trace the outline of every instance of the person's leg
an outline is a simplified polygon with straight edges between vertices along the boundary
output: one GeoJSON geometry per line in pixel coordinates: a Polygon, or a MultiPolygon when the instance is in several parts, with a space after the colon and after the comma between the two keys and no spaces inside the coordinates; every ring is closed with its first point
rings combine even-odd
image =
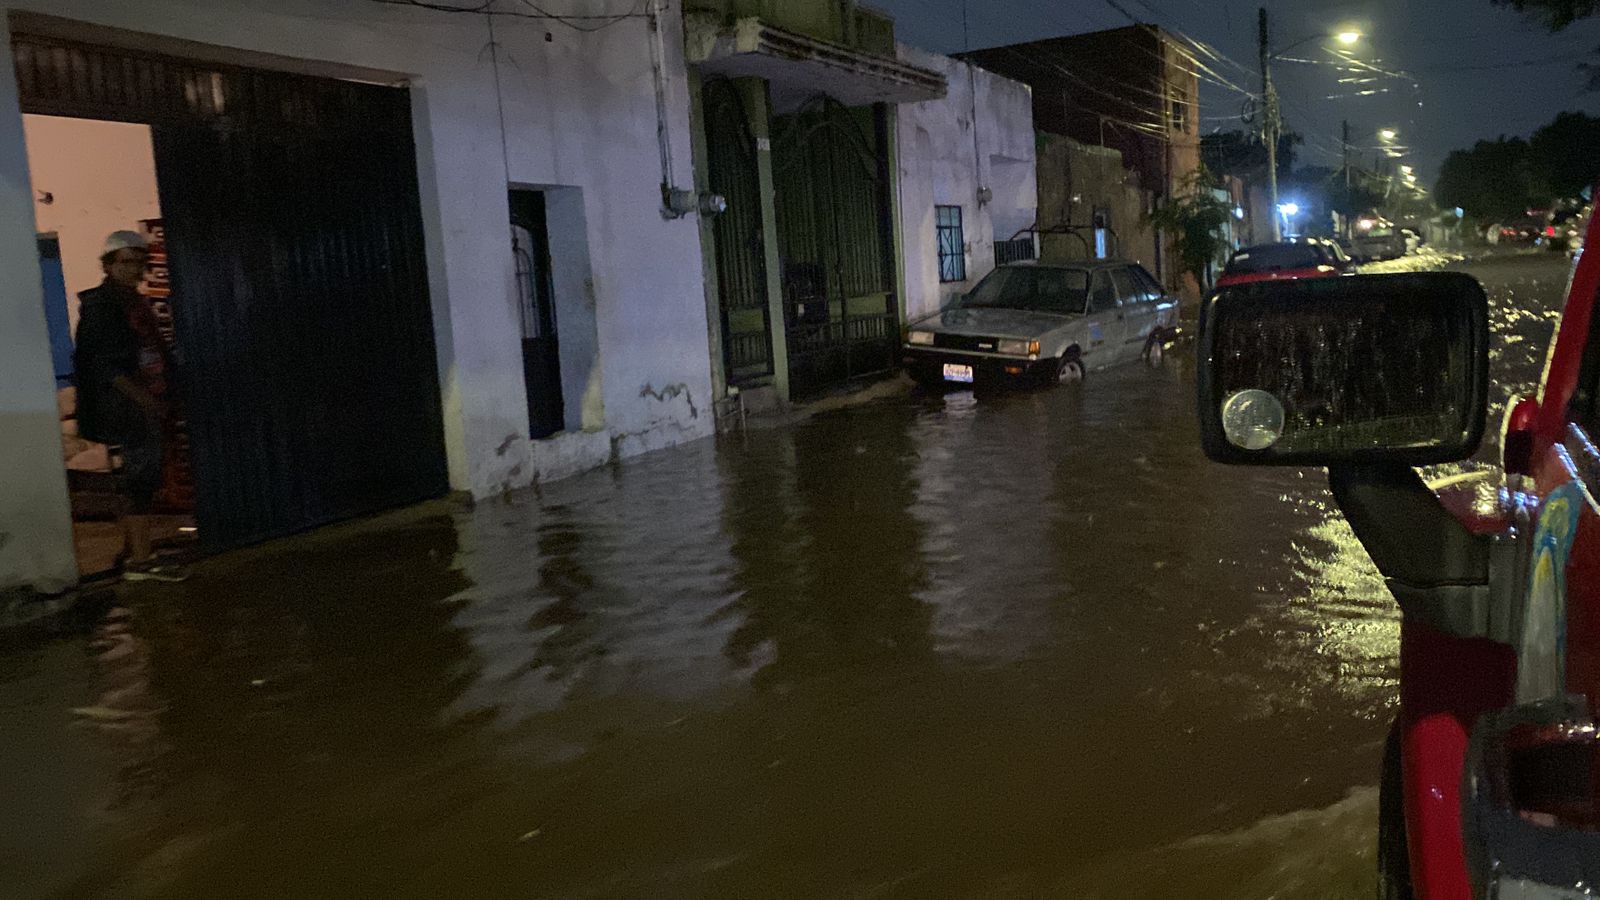
{"type": "Polygon", "coordinates": [[[126,551],[129,563],[142,563],[149,560],[153,555],[150,521],[150,516],[130,513],[123,516],[123,521],[126,551]]]}
{"type": "Polygon", "coordinates": [[[122,520],[129,562],[135,564],[146,563],[153,555],[149,510],[162,476],[162,455],[159,435],[147,433],[124,445],[122,449],[123,464],[122,471],[123,488],[127,503],[122,520]]]}

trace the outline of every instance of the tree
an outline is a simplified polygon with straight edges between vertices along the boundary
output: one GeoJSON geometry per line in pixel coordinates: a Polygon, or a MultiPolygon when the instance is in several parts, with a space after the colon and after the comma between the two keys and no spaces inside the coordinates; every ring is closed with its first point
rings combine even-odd
{"type": "Polygon", "coordinates": [[[1193,276],[1197,285],[1203,288],[1208,285],[1210,266],[1227,248],[1225,230],[1233,215],[1232,204],[1215,195],[1216,181],[1203,165],[1184,179],[1175,193],[1168,201],[1148,214],[1147,222],[1171,237],[1182,269],[1193,276]]]}
{"type": "MultiPolygon", "coordinates": [[[[1491,0],[1495,5],[1510,7],[1531,16],[1553,32],[1561,31],[1581,20],[1600,14],[1600,0],[1491,0]]],[[[1600,91],[1600,63],[1580,63],[1576,66],[1588,79],[1586,87],[1588,91],[1600,91]]]]}
{"type": "Polygon", "coordinates": [[[1454,150],[1442,164],[1434,194],[1441,208],[1459,207],[1472,217],[1487,220],[1502,220],[1524,216],[1528,208],[1547,198],[1536,195],[1530,174],[1529,144],[1524,139],[1501,137],[1495,140],[1480,140],[1469,150],[1454,150]]]}
{"type": "Polygon", "coordinates": [[[1281,195],[1291,190],[1299,197],[1303,215],[1308,208],[1316,211],[1310,216],[1326,222],[1328,212],[1337,212],[1346,217],[1358,216],[1382,207],[1386,199],[1385,186],[1380,178],[1361,169],[1352,167],[1348,183],[1343,167],[1309,166],[1299,169],[1279,186],[1281,195]]]}
{"type": "Polygon", "coordinates": [[[1550,123],[1534,132],[1529,141],[1529,168],[1537,192],[1560,198],[1575,196],[1586,187],[1592,187],[1600,176],[1600,119],[1578,112],[1562,112],[1550,123]]]}
{"type": "Polygon", "coordinates": [[[1577,21],[1594,15],[1600,11],[1600,0],[1493,0],[1495,5],[1506,6],[1531,15],[1553,31],[1563,30],[1577,21]]]}

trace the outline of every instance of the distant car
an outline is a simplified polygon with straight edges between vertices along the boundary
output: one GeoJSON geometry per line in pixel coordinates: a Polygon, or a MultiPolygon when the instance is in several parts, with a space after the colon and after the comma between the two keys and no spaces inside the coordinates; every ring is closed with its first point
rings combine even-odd
{"type": "Polygon", "coordinates": [[[1405,255],[1407,255],[1418,252],[1423,242],[1421,237],[1415,230],[1408,228],[1403,228],[1399,230],[1404,242],[1405,250],[1405,255]]]}
{"type": "Polygon", "coordinates": [[[1503,223],[1499,227],[1499,244],[1530,244],[1536,242],[1544,228],[1545,224],[1542,219],[1534,217],[1525,217],[1503,223]]]}
{"type": "Polygon", "coordinates": [[[1355,259],[1350,259],[1350,255],[1334,240],[1327,237],[1301,237],[1300,243],[1308,243],[1322,253],[1322,258],[1329,264],[1342,273],[1355,266],[1355,259]]]}
{"type": "Polygon", "coordinates": [[[1583,241],[1582,236],[1586,231],[1592,208],[1586,205],[1581,207],[1561,209],[1550,214],[1542,236],[1538,241],[1542,246],[1553,252],[1570,252],[1580,248],[1583,241]]]}
{"type": "Polygon", "coordinates": [[[1362,261],[1368,261],[1397,259],[1406,255],[1410,248],[1403,230],[1385,224],[1375,224],[1368,228],[1358,230],[1353,240],[1354,251],[1351,255],[1362,261]]]}
{"type": "Polygon", "coordinates": [[[1115,260],[1092,260],[1059,264],[1015,263],[999,266],[951,307],[908,324],[902,359],[910,375],[924,386],[1022,384],[1049,384],[1081,380],[1089,370],[1141,359],[1159,362],[1165,345],[1176,335],[1177,304],[1151,275],[1138,264],[1115,260]]]}
{"type": "Polygon", "coordinates": [[[1340,275],[1341,267],[1336,264],[1335,250],[1319,240],[1258,245],[1241,249],[1234,253],[1217,282],[1218,288],[1254,282],[1329,277],[1340,275]]]}

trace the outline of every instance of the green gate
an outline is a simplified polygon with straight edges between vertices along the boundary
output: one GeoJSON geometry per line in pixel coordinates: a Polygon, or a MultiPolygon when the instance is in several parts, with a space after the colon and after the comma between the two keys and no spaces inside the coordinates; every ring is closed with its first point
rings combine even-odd
{"type": "Polygon", "coordinates": [[[800,399],[857,377],[889,371],[895,366],[899,336],[888,185],[887,124],[881,107],[849,108],[824,95],[805,103],[796,113],[774,118],[773,162],[791,395],[800,399]]]}
{"type": "Polygon", "coordinates": [[[721,323],[725,378],[729,384],[743,387],[773,375],[770,321],[762,229],[762,204],[756,150],[746,110],[734,81],[718,78],[705,84],[702,95],[707,137],[709,190],[726,198],[727,210],[712,220],[721,323]]]}

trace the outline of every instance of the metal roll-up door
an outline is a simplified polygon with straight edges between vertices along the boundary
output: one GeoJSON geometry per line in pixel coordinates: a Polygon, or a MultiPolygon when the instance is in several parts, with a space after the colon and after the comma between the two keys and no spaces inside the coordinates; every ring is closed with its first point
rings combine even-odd
{"type": "Polygon", "coordinates": [[[197,516],[203,542],[212,549],[235,546],[442,494],[448,489],[439,383],[426,270],[408,92],[401,88],[202,63],[23,35],[13,41],[25,111],[151,124],[173,293],[181,391],[195,462],[197,516]]]}

